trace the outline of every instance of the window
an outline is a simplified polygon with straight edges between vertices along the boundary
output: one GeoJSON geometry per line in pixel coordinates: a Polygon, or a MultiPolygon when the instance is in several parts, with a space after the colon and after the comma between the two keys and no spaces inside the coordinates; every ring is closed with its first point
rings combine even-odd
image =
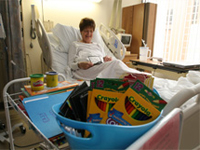
{"type": "Polygon", "coordinates": [[[199,5],[199,0],[194,0],[193,10],[192,19],[192,24],[197,24],[198,15],[199,5]]]}
{"type": "Polygon", "coordinates": [[[166,22],[166,25],[170,24],[171,25],[172,24],[173,16],[173,9],[169,10],[167,12],[166,22]]]}
{"type": "Polygon", "coordinates": [[[160,57],[164,59],[162,60],[175,61],[200,62],[200,15],[199,6],[200,0],[161,0],[156,3],[158,4],[157,9],[157,16],[154,45],[154,49],[153,56],[156,57],[160,57]]]}

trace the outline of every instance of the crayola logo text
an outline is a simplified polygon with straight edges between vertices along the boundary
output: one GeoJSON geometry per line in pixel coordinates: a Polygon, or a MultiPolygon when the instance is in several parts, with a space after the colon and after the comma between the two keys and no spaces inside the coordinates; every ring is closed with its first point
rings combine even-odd
{"type": "Polygon", "coordinates": [[[135,99],[133,96],[130,96],[129,99],[130,102],[139,110],[148,116],[152,115],[151,114],[151,112],[147,109],[149,108],[146,108],[143,106],[137,101],[135,99]]]}

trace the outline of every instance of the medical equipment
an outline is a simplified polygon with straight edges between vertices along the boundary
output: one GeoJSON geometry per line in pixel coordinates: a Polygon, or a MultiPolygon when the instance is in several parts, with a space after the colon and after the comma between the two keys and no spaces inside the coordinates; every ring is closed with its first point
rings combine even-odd
{"type": "Polygon", "coordinates": [[[132,39],[132,35],[131,34],[119,33],[118,32],[117,36],[122,43],[123,43],[125,47],[130,47],[132,39]]]}

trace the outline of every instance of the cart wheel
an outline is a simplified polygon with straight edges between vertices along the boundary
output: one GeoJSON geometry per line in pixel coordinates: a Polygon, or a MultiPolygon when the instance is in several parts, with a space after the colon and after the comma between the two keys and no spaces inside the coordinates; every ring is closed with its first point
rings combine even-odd
{"type": "Polygon", "coordinates": [[[26,133],[26,129],[23,125],[19,127],[21,131],[21,133],[25,134],[26,133]]]}

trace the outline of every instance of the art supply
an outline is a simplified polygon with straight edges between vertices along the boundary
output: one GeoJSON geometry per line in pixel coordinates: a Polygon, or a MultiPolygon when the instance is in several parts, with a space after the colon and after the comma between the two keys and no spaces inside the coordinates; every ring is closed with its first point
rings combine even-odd
{"type": "MultiPolygon", "coordinates": [[[[94,123],[77,121],[66,118],[58,114],[61,104],[56,104],[58,105],[54,105],[52,109],[54,113],[56,116],[57,122],[59,125],[63,124],[68,127],[84,129],[92,132],[92,137],[88,138],[81,138],[73,135],[69,132],[67,132],[61,125],[61,128],[65,134],[66,137],[71,149],[103,149],[110,149],[114,150],[119,149],[125,149],[141,136],[154,126],[156,122],[160,119],[161,115],[156,119],[148,124],[135,126],[126,126],[112,125],[114,126],[109,125],[94,123]]],[[[93,117],[93,121],[97,121],[97,120],[101,119],[100,115],[95,115],[97,116],[91,116],[91,120],[93,117]]],[[[110,121],[112,124],[112,120],[107,120],[110,121]]]]}
{"type": "Polygon", "coordinates": [[[43,89],[42,89],[39,91],[34,91],[32,90],[32,86],[30,85],[24,85],[24,89],[25,91],[23,92],[28,92],[26,93],[30,96],[38,95],[46,93],[51,93],[51,94],[68,90],[72,89],[78,85],[78,83],[72,83],[68,81],[59,81],[58,85],[55,87],[47,87],[46,83],[43,84],[43,89]]]}
{"type": "Polygon", "coordinates": [[[42,74],[32,74],[30,75],[31,81],[31,90],[35,91],[39,91],[44,89],[44,75],[42,74]]]}
{"type": "Polygon", "coordinates": [[[154,120],[160,115],[160,111],[155,108],[151,103],[147,101],[136,91],[131,87],[126,92],[122,94],[119,101],[117,102],[116,103],[108,113],[108,115],[102,119],[101,123],[105,123],[109,124],[110,123],[106,120],[112,120],[112,124],[113,123],[121,125],[125,125],[129,126],[134,125],[140,125],[148,123],[154,120]]]}
{"type": "Polygon", "coordinates": [[[59,103],[63,103],[68,96],[70,95],[71,91],[67,92],[52,95],[48,95],[46,94],[33,96],[25,98],[24,98],[22,102],[31,120],[36,126],[47,138],[51,138],[58,135],[62,133],[62,131],[58,125],[54,115],[53,114],[52,110],[52,106],[59,103]]]}
{"type": "Polygon", "coordinates": [[[51,72],[46,72],[46,77],[47,87],[56,87],[58,84],[58,73],[53,71],[49,71],[51,72]]]}
{"type": "Polygon", "coordinates": [[[131,88],[137,93],[145,100],[150,103],[152,103],[150,104],[156,108],[156,109],[160,111],[163,110],[164,107],[166,106],[167,102],[165,101],[158,95],[154,92],[152,91],[154,90],[149,89],[146,85],[141,82],[142,81],[137,80],[131,88]]]}
{"type": "Polygon", "coordinates": [[[119,89],[123,89],[125,87],[129,86],[129,82],[126,82],[124,83],[117,88],[119,89]]]}
{"type": "Polygon", "coordinates": [[[149,47],[140,47],[139,54],[139,59],[142,61],[147,61],[147,58],[148,60],[151,56],[151,49],[150,51],[149,47]]]}
{"type": "Polygon", "coordinates": [[[90,100],[89,98],[88,100],[88,104],[89,104],[87,116],[87,121],[90,122],[94,122],[97,118],[95,117],[99,116],[98,119],[100,122],[98,123],[103,123],[106,124],[106,121],[104,121],[102,122],[102,118],[106,117],[109,110],[111,110],[111,109],[120,98],[121,97],[123,93],[107,91],[97,89],[93,89],[93,91],[89,93],[90,100]]]}
{"type": "Polygon", "coordinates": [[[140,73],[131,73],[127,74],[126,76],[124,76],[123,80],[126,80],[129,84],[129,86],[131,86],[137,81],[135,80],[139,80],[147,86],[148,88],[153,89],[154,76],[153,78],[153,76],[140,73]]]}
{"type": "Polygon", "coordinates": [[[112,78],[114,79],[104,78],[97,78],[95,79],[90,81],[91,89],[98,89],[107,91],[118,92],[123,93],[127,90],[129,86],[128,85],[124,86],[122,87],[124,88],[119,87],[123,84],[126,83],[127,84],[129,84],[125,82],[128,82],[128,80],[120,79],[112,78]]]}

